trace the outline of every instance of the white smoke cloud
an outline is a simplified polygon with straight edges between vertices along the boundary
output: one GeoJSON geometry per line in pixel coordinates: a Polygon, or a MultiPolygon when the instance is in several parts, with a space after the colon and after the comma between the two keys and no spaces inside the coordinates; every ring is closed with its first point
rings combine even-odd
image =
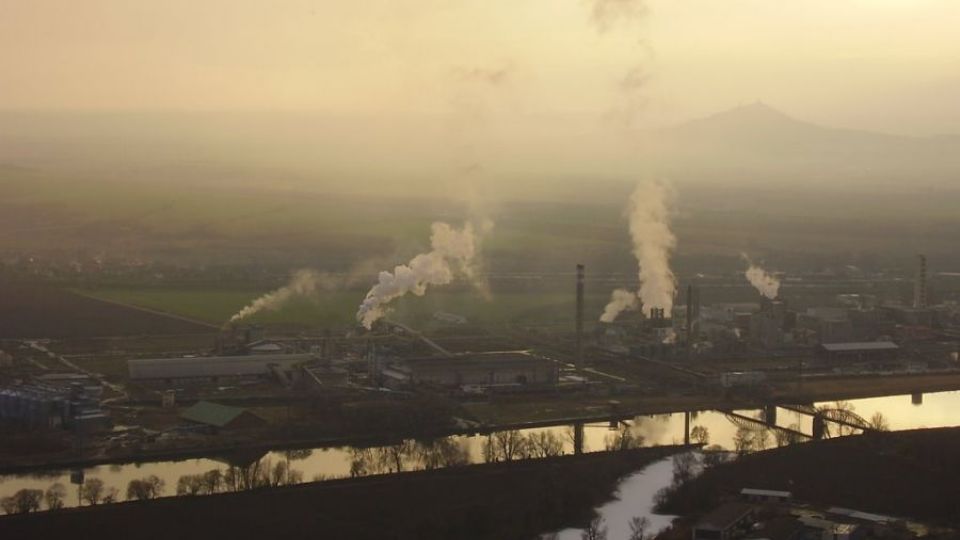
{"type": "MultiPolygon", "coordinates": [[[[676,286],[675,276],[670,267],[670,256],[676,245],[676,238],[670,229],[670,216],[672,191],[665,183],[653,181],[639,184],[631,196],[629,212],[629,228],[633,244],[633,252],[639,264],[638,278],[641,285],[637,294],[644,309],[662,308],[666,317],[671,316],[676,286]]],[[[611,321],[630,305],[615,301],[623,297],[615,292],[610,302],[604,310],[604,316],[611,321]]]]}
{"type": "Polygon", "coordinates": [[[599,320],[606,323],[613,322],[620,313],[627,310],[634,310],[638,309],[640,304],[639,299],[636,293],[625,289],[615,289],[611,294],[611,298],[599,320]]]}
{"type": "Polygon", "coordinates": [[[628,24],[643,18],[650,11],[645,0],[587,0],[591,13],[591,20],[599,32],[605,33],[621,22],[628,24]]]}
{"type": "Polygon", "coordinates": [[[229,319],[231,323],[237,322],[264,310],[273,311],[277,310],[295,297],[311,297],[324,290],[331,290],[337,287],[340,282],[339,278],[328,274],[306,269],[302,269],[295,272],[288,284],[283,287],[258,298],[235,314],[229,319]]]}
{"type": "MultiPolygon", "coordinates": [[[[426,293],[428,286],[449,284],[458,274],[476,284],[482,282],[482,275],[477,256],[480,238],[471,223],[466,223],[462,229],[456,229],[445,223],[435,221],[432,225],[431,243],[432,251],[418,255],[405,265],[397,265],[392,272],[382,271],[378,277],[378,283],[371,288],[358,310],[355,318],[368,329],[388,312],[388,303],[409,293],[421,296],[426,293]]],[[[481,233],[492,227],[492,223],[487,226],[481,226],[481,233]]]]}
{"type": "Polygon", "coordinates": [[[746,278],[757,291],[765,297],[772,300],[777,298],[780,285],[779,279],[769,273],[761,267],[753,263],[749,257],[745,254],[741,254],[742,258],[748,263],[748,267],[744,274],[746,278]]]}

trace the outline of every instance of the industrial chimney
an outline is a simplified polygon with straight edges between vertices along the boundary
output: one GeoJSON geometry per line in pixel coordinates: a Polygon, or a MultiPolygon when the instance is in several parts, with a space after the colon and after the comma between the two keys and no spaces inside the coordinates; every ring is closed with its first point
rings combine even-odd
{"type": "Polygon", "coordinates": [[[918,264],[917,273],[914,286],[914,293],[913,308],[926,308],[928,304],[927,295],[927,263],[925,255],[919,253],[918,258],[918,264]]]}
{"type": "Polygon", "coordinates": [[[584,265],[579,264],[575,267],[577,272],[576,279],[576,351],[576,366],[578,370],[584,368],[583,361],[583,327],[584,305],[584,265]]]}

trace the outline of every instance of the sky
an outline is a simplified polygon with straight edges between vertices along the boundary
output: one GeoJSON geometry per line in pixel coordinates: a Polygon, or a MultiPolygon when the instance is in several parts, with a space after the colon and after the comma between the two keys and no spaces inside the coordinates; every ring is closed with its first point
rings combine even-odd
{"type": "Polygon", "coordinates": [[[637,125],[665,125],[760,100],[802,119],[828,125],[919,135],[960,132],[960,38],[960,3],[955,0],[806,0],[800,3],[763,0],[435,0],[372,0],[361,2],[290,0],[0,0],[0,108],[40,110],[224,110],[311,111],[327,115],[375,117],[437,115],[469,120],[494,115],[517,117],[626,118],[637,125]]]}

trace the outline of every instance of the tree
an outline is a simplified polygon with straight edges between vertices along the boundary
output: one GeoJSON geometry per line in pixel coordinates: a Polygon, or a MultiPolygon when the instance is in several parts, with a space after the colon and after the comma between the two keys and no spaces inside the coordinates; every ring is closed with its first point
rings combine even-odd
{"type": "Polygon", "coordinates": [[[744,427],[739,427],[734,436],[733,441],[735,450],[738,456],[742,456],[745,455],[753,450],[754,442],[754,434],[752,430],[744,427]]]}
{"type": "Polygon", "coordinates": [[[109,487],[105,492],[105,493],[101,501],[105,504],[109,504],[117,502],[119,497],[119,492],[117,488],[113,487],[109,487]]]}
{"type": "Polygon", "coordinates": [[[615,433],[609,434],[605,437],[605,447],[607,451],[615,451],[632,449],[641,447],[644,442],[644,437],[633,430],[631,426],[625,425],[621,425],[615,433]]]}
{"type": "Polygon", "coordinates": [[[197,495],[203,492],[204,486],[203,474],[182,475],[178,480],[176,489],[176,493],[178,496],[191,495],[197,495]]]}
{"type": "Polygon", "coordinates": [[[54,483],[45,492],[44,497],[46,505],[49,510],[57,510],[62,508],[67,494],[66,489],[61,483],[54,483]]]}
{"type": "Polygon", "coordinates": [[[709,433],[708,429],[704,426],[697,425],[692,428],[690,434],[691,438],[695,441],[700,444],[705,445],[709,443],[709,433]]]}
{"type": "Polygon", "coordinates": [[[103,481],[97,478],[90,478],[84,482],[80,489],[80,497],[90,505],[96,505],[101,502],[104,491],[104,485],[103,481]]]}
{"type": "Polygon", "coordinates": [[[769,428],[762,426],[758,426],[754,429],[753,442],[753,449],[760,451],[765,450],[769,445],[769,428]]]}
{"type": "Polygon", "coordinates": [[[485,461],[490,462],[497,462],[501,461],[508,462],[517,459],[523,459],[529,457],[528,440],[517,430],[505,430],[493,433],[484,441],[483,452],[485,461]]]}
{"type": "Polygon", "coordinates": [[[607,528],[604,519],[598,516],[599,517],[594,518],[581,534],[581,540],[607,540],[607,528]]]}
{"type": "Polygon", "coordinates": [[[159,497],[162,493],[165,486],[165,482],[154,474],[144,478],[131,480],[128,484],[126,492],[126,496],[127,500],[147,500],[159,497]]]}
{"type": "Polygon", "coordinates": [[[559,436],[551,431],[541,431],[530,434],[528,438],[529,449],[531,456],[542,458],[558,456],[563,454],[563,443],[559,436]]]}
{"type": "Polygon", "coordinates": [[[12,514],[16,513],[16,502],[12,496],[7,496],[0,499],[0,506],[6,515],[12,514]]]}
{"type": "Polygon", "coordinates": [[[644,516],[642,517],[638,516],[632,518],[629,523],[630,533],[628,540],[646,540],[646,531],[650,525],[649,519],[644,516]]]}
{"type": "Polygon", "coordinates": [[[686,482],[693,478],[696,471],[697,459],[696,455],[692,452],[687,452],[674,455],[672,460],[673,464],[673,483],[678,485],[686,482]]]}
{"type": "Polygon", "coordinates": [[[40,510],[44,494],[43,490],[33,489],[20,489],[13,496],[4,498],[0,501],[0,505],[6,514],[25,513],[34,512],[40,510]]]}
{"type": "Polygon", "coordinates": [[[728,454],[721,445],[713,445],[704,448],[703,455],[703,463],[704,467],[712,467],[720,464],[726,462],[728,458],[728,454]]]}
{"type": "Polygon", "coordinates": [[[203,486],[203,493],[208,494],[218,493],[222,488],[223,482],[223,472],[219,469],[213,469],[202,474],[203,486]]]}
{"type": "Polygon", "coordinates": [[[890,431],[890,426],[888,421],[881,411],[876,411],[872,416],[869,422],[870,427],[877,431],[890,431]]]}

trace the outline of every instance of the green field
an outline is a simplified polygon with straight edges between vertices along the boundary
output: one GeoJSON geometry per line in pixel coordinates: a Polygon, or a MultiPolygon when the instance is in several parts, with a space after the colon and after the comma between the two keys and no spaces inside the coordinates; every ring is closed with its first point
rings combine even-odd
{"type": "MultiPolygon", "coordinates": [[[[563,324],[573,321],[574,299],[572,292],[512,292],[494,293],[489,302],[473,291],[432,289],[424,297],[408,296],[394,302],[391,318],[407,323],[421,325],[428,323],[436,311],[445,311],[465,316],[473,323],[484,326],[495,326],[505,324],[563,324]]],[[[225,322],[236,312],[266,291],[250,289],[151,288],[103,288],[76,290],[81,294],[102,299],[156,310],[217,324],[225,322]]],[[[349,290],[338,292],[327,292],[310,299],[298,299],[290,302],[277,311],[263,311],[250,318],[250,322],[267,325],[291,325],[328,326],[353,324],[356,310],[364,295],[362,290],[349,290]]],[[[587,295],[586,310],[589,317],[598,316],[607,298],[606,294],[587,295]]]]}

